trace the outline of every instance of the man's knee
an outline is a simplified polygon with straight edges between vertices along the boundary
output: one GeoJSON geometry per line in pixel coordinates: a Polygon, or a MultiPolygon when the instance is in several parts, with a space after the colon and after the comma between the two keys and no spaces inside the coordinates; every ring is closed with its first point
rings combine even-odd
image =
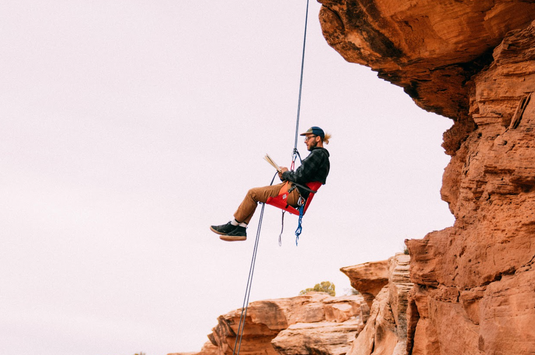
{"type": "Polygon", "coordinates": [[[251,198],[256,202],[259,202],[259,199],[261,199],[262,193],[262,188],[256,187],[249,189],[247,195],[251,198]]]}
{"type": "Polygon", "coordinates": [[[271,186],[267,186],[269,187],[258,187],[252,188],[248,191],[247,195],[253,200],[256,202],[266,202],[268,197],[271,196],[271,186]]]}

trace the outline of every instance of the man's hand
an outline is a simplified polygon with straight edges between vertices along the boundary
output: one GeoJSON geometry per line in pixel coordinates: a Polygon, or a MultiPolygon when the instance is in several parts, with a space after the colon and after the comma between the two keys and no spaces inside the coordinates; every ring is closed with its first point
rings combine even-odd
{"type": "Polygon", "coordinates": [[[283,180],[282,174],[287,171],[288,171],[288,168],[284,167],[280,167],[280,170],[278,174],[280,179],[283,180]]]}

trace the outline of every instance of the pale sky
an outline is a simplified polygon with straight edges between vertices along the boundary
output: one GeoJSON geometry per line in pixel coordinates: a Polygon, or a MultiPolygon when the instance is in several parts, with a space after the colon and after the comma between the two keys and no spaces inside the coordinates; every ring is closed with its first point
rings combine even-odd
{"type": "MultiPolygon", "coordinates": [[[[225,243],[208,230],[210,225],[227,223],[249,187],[268,185],[275,171],[262,158],[267,153],[281,165],[289,165],[293,150],[306,1],[281,1],[87,0],[3,0],[0,4],[0,200],[0,355],[131,355],[141,351],[151,355],[200,350],[220,315],[242,306],[259,214],[252,219],[247,242],[225,243]]],[[[440,196],[442,173],[449,160],[441,147],[442,133],[452,125],[451,120],[420,110],[401,89],[378,78],[370,69],[346,62],[323,38],[318,22],[319,4],[312,0],[310,6],[300,128],[300,132],[315,124],[331,134],[331,173],[306,214],[299,246],[293,241],[297,217],[286,214],[282,248],[277,245],[282,213],[269,205],[266,209],[250,300],[297,296],[299,291],[325,280],[334,282],[340,295],[350,286],[340,267],[386,259],[404,249],[404,239],[417,238],[452,225],[453,218],[440,196]]],[[[301,138],[298,145],[303,158],[308,154],[301,138]]]]}

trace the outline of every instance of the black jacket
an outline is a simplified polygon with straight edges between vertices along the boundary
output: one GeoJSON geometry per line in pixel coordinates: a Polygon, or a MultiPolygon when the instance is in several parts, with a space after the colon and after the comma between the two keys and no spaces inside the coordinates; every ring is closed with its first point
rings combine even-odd
{"type": "MultiPolygon", "coordinates": [[[[330,169],[329,152],[324,148],[316,147],[311,150],[309,155],[304,159],[299,167],[294,171],[285,171],[282,176],[283,180],[294,182],[303,185],[309,182],[317,181],[325,184],[330,169]]],[[[298,187],[302,196],[307,197],[309,192],[298,187]]]]}

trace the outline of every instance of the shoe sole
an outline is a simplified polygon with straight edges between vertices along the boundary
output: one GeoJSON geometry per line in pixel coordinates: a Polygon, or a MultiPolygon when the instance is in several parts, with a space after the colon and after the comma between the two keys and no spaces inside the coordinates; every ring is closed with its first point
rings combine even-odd
{"type": "Polygon", "coordinates": [[[225,233],[221,232],[216,230],[211,227],[210,226],[210,230],[215,233],[219,235],[225,235],[225,233]]]}
{"type": "Polygon", "coordinates": [[[246,240],[246,236],[237,236],[221,235],[220,238],[221,240],[226,241],[232,242],[233,241],[244,241],[246,240]]]}

